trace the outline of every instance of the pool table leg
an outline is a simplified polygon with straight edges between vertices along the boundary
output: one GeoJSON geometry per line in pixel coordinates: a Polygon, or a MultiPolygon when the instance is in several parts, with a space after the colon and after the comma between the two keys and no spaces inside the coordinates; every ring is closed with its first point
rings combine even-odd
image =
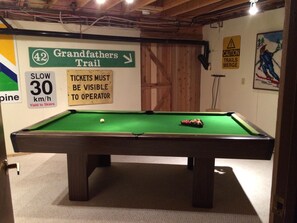
{"type": "Polygon", "coordinates": [[[111,155],[98,155],[98,167],[106,167],[111,166],[111,155]]]}
{"type": "Polygon", "coordinates": [[[193,206],[203,208],[212,208],[213,206],[214,181],[214,167],[215,159],[213,158],[201,158],[195,157],[194,160],[193,182],[193,206]]]}
{"type": "Polygon", "coordinates": [[[85,201],[89,199],[88,184],[88,155],[86,154],[74,153],[67,153],[68,178],[69,200],[78,201],[85,201]]]}
{"type": "Polygon", "coordinates": [[[187,167],[189,170],[193,170],[194,162],[194,158],[192,157],[188,157],[187,160],[187,167]]]}

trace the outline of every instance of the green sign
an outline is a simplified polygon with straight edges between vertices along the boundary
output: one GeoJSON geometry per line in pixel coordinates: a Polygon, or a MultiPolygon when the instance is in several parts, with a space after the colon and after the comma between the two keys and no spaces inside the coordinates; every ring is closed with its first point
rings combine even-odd
{"type": "Polygon", "coordinates": [[[30,66],[33,67],[89,67],[135,67],[135,51],[125,51],[103,50],[79,49],[51,48],[37,48],[29,47],[30,66]]]}

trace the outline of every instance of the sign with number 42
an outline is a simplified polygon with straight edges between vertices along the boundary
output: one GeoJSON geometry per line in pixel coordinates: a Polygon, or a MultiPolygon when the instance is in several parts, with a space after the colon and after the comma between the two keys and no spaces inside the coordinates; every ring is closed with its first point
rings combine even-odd
{"type": "Polygon", "coordinates": [[[54,107],[57,105],[56,100],[56,93],[55,76],[54,72],[26,72],[25,75],[27,91],[27,97],[28,107],[31,108],[37,108],[54,107]]]}

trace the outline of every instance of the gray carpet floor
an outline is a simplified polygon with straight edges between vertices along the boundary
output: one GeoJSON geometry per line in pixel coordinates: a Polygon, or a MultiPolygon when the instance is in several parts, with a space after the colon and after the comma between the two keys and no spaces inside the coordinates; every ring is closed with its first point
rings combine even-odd
{"type": "Polygon", "coordinates": [[[123,222],[140,223],[159,223],[163,222],[178,223],[189,223],[193,222],[214,223],[246,223],[268,222],[270,201],[272,168],[272,161],[254,160],[244,160],[216,159],[215,177],[214,208],[210,209],[195,208],[191,207],[192,173],[185,168],[186,158],[166,157],[112,156],[112,166],[105,168],[97,168],[89,178],[90,200],[85,202],[68,201],[66,154],[30,154],[20,156],[8,157],[9,162],[19,162],[21,166],[21,175],[17,176],[14,170],[10,171],[10,177],[15,223],[78,223],[82,222],[115,223],[123,222]]]}

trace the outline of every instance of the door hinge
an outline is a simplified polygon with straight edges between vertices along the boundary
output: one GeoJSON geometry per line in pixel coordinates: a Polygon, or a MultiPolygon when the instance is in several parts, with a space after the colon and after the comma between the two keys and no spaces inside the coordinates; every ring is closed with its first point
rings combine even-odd
{"type": "Polygon", "coordinates": [[[8,170],[10,169],[14,169],[15,168],[17,172],[18,176],[20,173],[20,168],[19,163],[15,163],[9,164],[8,163],[7,159],[3,160],[0,164],[0,170],[4,169],[3,170],[7,173],[5,174],[8,174],[8,170]]]}
{"type": "Polygon", "coordinates": [[[275,195],[274,197],[273,204],[273,208],[272,212],[276,215],[280,217],[283,217],[284,216],[285,202],[284,198],[280,197],[279,195],[275,195]]]}

